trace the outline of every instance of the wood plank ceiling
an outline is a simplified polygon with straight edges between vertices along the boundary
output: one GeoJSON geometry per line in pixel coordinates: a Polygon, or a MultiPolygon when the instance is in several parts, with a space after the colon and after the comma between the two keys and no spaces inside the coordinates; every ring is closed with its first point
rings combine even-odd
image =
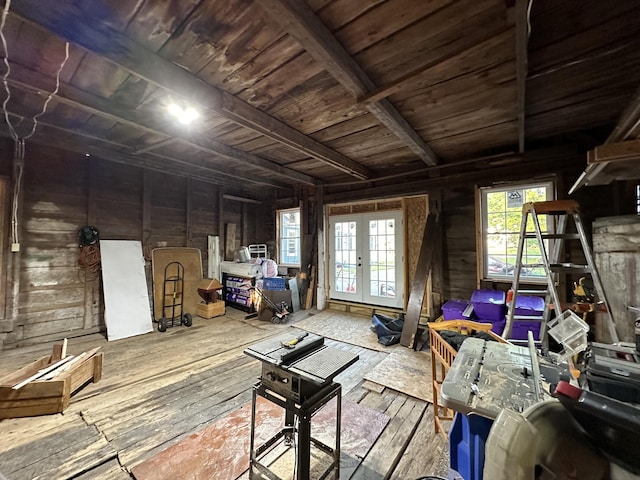
{"type": "MultiPolygon", "coordinates": [[[[6,81],[12,95],[6,107],[20,132],[30,131],[29,119],[41,109],[65,54],[65,41],[70,41],[69,56],[60,74],[60,85],[32,140],[108,159],[249,189],[269,187],[287,189],[294,185],[329,185],[364,180],[374,185],[375,179],[404,174],[413,180],[448,173],[449,166],[466,159],[525,152],[533,148],[580,138],[599,143],[609,134],[640,85],[640,1],[603,2],[599,0],[421,0],[87,0],[13,0],[4,27],[11,70],[6,81]],[[193,105],[201,117],[189,127],[178,127],[166,113],[170,101],[193,105]]],[[[487,166],[464,163],[465,170],[487,166]]]]}

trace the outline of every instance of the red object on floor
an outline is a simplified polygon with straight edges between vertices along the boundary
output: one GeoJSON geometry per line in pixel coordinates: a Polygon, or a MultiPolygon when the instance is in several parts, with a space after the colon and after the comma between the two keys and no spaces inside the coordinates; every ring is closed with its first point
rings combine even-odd
{"type": "MultiPolygon", "coordinates": [[[[179,479],[202,480],[234,480],[249,468],[251,404],[250,402],[200,431],[192,434],[153,457],[133,467],[131,471],[136,480],[172,480],[179,479]]],[[[366,454],[389,421],[389,416],[343,398],[342,403],[342,417],[341,452],[343,459],[345,454],[359,462],[366,454]]],[[[256,442],[259,446],[284,426],[284,410],[262,397],[258,397],[256,413],[256,442]]],[[[335,398],[315,415],[312,422],[312,430],[315,436],[326,430],[335,429],[335,398]]]]}

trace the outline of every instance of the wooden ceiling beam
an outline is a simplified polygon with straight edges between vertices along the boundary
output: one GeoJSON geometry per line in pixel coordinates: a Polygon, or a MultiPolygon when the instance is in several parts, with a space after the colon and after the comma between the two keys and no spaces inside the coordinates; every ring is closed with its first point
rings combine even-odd
{"type": "Polygon", "coordinates": [[[325,203],[362,201],[363,200],[398,197],[423,194],[433,190],[450,187],[470,186],[484,182],[491,182],[498,178],[506,181],[522,179],[522,171],[528,169],[534,170],[540,175],[547,173],[565,171],[574,171],[579,168],[580,156],[576,155],[568,158],[550,156],[546,158],[531,160],[512,165],[493,167],[480,170],[469,169],[468,171],[435,178],[426,178],[403,182],[396,182],[389,184],[372,185],[373,181],[360,189],[353,187],[348,190],[336,192],[327,193],[325,188],[331,188],[331,184],[321,187],[325,190],[324,197],[325,203]]]}
{"type": "Polygon", "coordinates": [[[283,123],[263,112],[258,110],[234,96],[225,92],[223,92],[223,108],[225,112],[225,117],[252,130],[274,139],[279,142],[326,163],[357,178],[366,179],[374,176],[373,172],[359,164],[343,156],[330,148],[298,131],[290,132],[284,132],[279,126],[283,123]],[[313,154],[309,151],[313,148],[313,154]]]}
{"type": "MultiPolygon", "coordinates": [[[[287,33],[297,40],[306,51],[356,99],[376,90],[376,85],[318,17],[305,1],[295,0],[259,0],[258,2],[287,33]]],[[[375,116],[428,165],[437,165],[438,159],[433,151],[388,99],[384,98],[372,103],[366,104],[367,109],[375,116]]]]}
{"type": "MultiPolygon", "coordinates": [[[[292,188],[289,184],[275,180],[268,179],[263,177],[246,175],[246,172],[235,173],[226,168],[224,170],[215,168],[207,160],[197,159],[184,160],[164,155],[160,155],[152,153],[148,155],[136,155],[134,150],[128,146],[99,136],[58,119],[52,121],[38,120],[38,126],[40,130],[36,130],[35,141],[45,139],[50,144],[59,148],[99,157],[109,160],[118,158],[118,163],[124,163],[146,168],[150,165],[165,165],[168,161],[181,170],[191,169],[192,176],[186,171],[181,175],[196,179],[205,177],[209,181],[213,178],[217,179],[217,184],[223,184],[227,182],[240,186],[250,183],[260,186],[266,186],[285,189],[292,188]],[[40,133],[43,127],[78,137],[84,140],[71,144],[66,142],[61,146],[60,138],[40,133]],[[106,143],[110,148],[104,148],[106,143]]],[[[15,112],[7,112],[10,116],[22,121],[28,122],[32,120],[15,112]]],[[[5,123],[2,132],[8,134],[8,128],[5,123]]]]}
{"type": "Polygon", "coordinates": [[[281,121],[236,98],[234,100],[236,105],[242,105],[245,117],[231,114],[223,107],[223,91],[205,82],[181,67],[133,41],[120,32],[104,24],[95,23],[81,14],[77,6],[68,2],[42,2],[38,0],[22,0],[11,5],[11,13],[26,21],[50,32],[88,51],[105,58],[136,76],[183,98],[193,104],[267,136],[277,141],[338,168],[357,178],[367,178],[373,175],[372,171],[360,164],[305,135],[281,121]]]}
{"type": "Polygon", "coordinates": [[[133,153],[136,155],[149,152],[175,143],[179,139],[175,137],[169,137],[162,140],[142,148],[136,148],[133,153]]]}
{"type": "MultiPolygon", "coordinates": [[[[312,177],[258,156],[226,145],[191,131],[185,131],[175,126],[169,127],[159,120],[152,120],[137,111],[79,89],[61,81],[58,92],[54,98],[59,102],[88,113],[133,127],[149,133],[169,137],[159,143],[134,152],[138,154],[179,139],[189,145],[211,154],[233,160],[251,167],[278,174],[305,184],[315,185],[319,182],[312,177]]],[[[9,84],[22,90],[37,93],[50,89],[55,80],[46,77],[13,61],[11,74],[7,80],[9,84]]]]}
{"type": "Polygon", "coordinates": [[[525,150],[525,130],[526,108],[526,82],[528,71],[528,49],[529,27],[529,21],[528,2],[533,0],[516,0],[516,70],[517,92],[517,101],[516,105],[518,140],[518,151],[523,154],[525,150]]]}

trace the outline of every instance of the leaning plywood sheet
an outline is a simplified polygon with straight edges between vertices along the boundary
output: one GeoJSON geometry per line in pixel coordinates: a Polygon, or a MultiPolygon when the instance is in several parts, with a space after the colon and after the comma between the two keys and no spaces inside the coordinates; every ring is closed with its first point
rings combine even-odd
{"type": "Polygon", "coordinates": [[[107,329],[108,340],[114,340],[151,332],[153,330],[145,272],[142,246],[140,241],[114,240],[101,240],[100,245],[103,283],[105,302],[105,322],[107,329]]]}
{"type": "Polygon", "coordinates": [[[177,247],[168,247],[164,248],[157,248],[152,251],[152,260],[154,299],[154,318],[157,320],[168,315],[163,314],[163,287],[165,280],[165,267],[172,262],[178,262],[182,264],[184,268],[184,280],[183,291],[184,293],[183,304],[184,313],[188,313],[195,314],[197,306],[201,300],[197,291],[198,285],[203,280],[202,258],[200,249],[195,248],[177,247]]]}
{"type": "Polygon", "coordinates": [[[428,352],[414,351],[398,347],[393,349],[390,355],[372,369],[364,378],[368,380],[405,394],[429,402],[433,402],[432,389],[431,358],[428,352]]]}

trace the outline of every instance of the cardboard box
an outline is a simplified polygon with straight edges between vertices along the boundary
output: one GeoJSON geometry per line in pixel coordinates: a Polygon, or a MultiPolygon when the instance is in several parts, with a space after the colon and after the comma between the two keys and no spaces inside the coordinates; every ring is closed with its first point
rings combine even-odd
{"type": "Polygon", "coordinates": [[[219,302],[205,304],[201,303],[197,305],[196,311],[197,315],[203,318],[209,319],[215,317],[220,316],[225,314],[225,301],[217,301],[219,302]]]}

